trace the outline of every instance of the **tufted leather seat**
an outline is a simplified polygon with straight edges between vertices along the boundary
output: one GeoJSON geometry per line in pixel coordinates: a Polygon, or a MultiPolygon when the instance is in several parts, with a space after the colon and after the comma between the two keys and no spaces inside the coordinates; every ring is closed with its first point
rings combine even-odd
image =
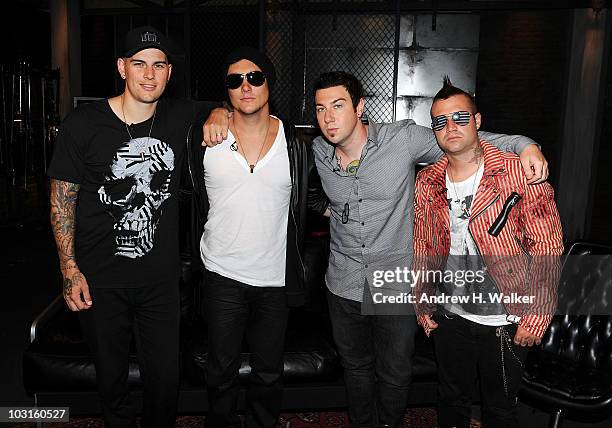
{"type": "Polygon", "coordinates": [[[587,419],[608,417],[612,412],[612,320],[610,316],[612,284],[612,247],[582,242],[578,242],[571,245],[568,249],[559,286],[559,301],[557,313],[540,346],[529,353],[526,363],[521,398],[527,403],[552,411],[551,426],[559,427],[565,415],[587,419]]]}

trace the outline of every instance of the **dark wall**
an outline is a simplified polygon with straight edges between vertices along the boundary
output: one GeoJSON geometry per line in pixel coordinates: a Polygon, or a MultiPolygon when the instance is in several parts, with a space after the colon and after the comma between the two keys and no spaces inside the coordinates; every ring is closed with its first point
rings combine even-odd
{"type": "Polygon", "coordinates": [[[0,34],[3,49],[1,63],[12,64],[19,60],[27,60],[34,68],[45,69],[51,68],[51,55],[50,18],[48,10],[43,9],[34,4],[14,2],[6,2],[3,6],[3,10],[0,14],[0,34]]]}
{"type": "MultiPolygon", "coordinates": [[[[610,43],[609,48],[607,67],[606,81],[602,120],[602,127],[599,150],[595,158],[596,169],[596,176],[593,195],[594,199],[591,227],[589,239],[612,242],[612,236],[612,128],[612,43],[610,43]]],[[[612,35],[612,17],[608,15],[608,23],[610,27],[610,32],[612,35]]]]}
{"type": "Polygon", "coordinates": [[[560,152],[561,121],[564,113],[565,86],[570,34],[570,12],[566,10],[554,11],[490,11],[481,13],[480,46],[476,90],[477,105],[483,116],[483,130],[530,136],[539,143],[550,164],[552,185],[556,186],[560,152]]]}
{"type": "Polygon", "coordinates": [[[116,93],[115,83],[117,71],[114,59],[114,43],[115,41],[114,20],[113,16],[86,16],[81,18],[81,51],[82,73],[82,96],[95,97],[108,97],[116,93]]]}
{"type": "Polygon", "coordinates": [[[191,15],[191,76],[192,98],[202,100],[223,100],[226,95],[223,78],[224,74],[224,61],[228,54],[236,48],[247,45],[257,48],[259,41],[259,12],[257,8],[252,6],[246,6],[240,10],[222,10],[196,9],[191,15]]]}

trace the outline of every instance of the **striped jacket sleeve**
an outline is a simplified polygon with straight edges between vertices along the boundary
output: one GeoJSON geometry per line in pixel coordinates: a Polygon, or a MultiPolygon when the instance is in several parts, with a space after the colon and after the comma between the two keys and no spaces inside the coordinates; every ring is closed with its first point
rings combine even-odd
{"type": "MultiPolygon", "coordinates": [[[[425,216],[425,210],[426,198],[424,184],[424,171],[421,171],[417,176],[415,188],[414,209],[413,255],[413,260],[412,267],[413,271],[425,271],[428,267],[428,256],[427,243],[432,241],[431,230],[425,216]]],[[[427,336],[431,335],[424,318],[426,314],[432,314],[435,310],[435,306],[419,302],[422,295],[432,295],[431,286],[419,277],[413,289],[413,293],[416,298],[414,304],[418,322],[424,329],[427,336]]]]}
{"type": "Polygon", "coordinates": [[[538,337],[543,336],[551,320],[556,308],[557,294],[557,286],[561,269],[560,257],[563,251],[563,242],[561,222],[554,198],[554,190],[548,182],[534,185],[526,185],[525,198],[521,214],[525,237],[525,246],[532,258],[529,271],[528,293],[535,297],[534,302],[521,317],[520,325],[532,334],[538,337]]]}

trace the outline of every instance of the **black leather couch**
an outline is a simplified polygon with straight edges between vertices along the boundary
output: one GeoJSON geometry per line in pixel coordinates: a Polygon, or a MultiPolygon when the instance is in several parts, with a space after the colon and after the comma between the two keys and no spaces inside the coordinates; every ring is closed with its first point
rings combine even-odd
{"type": "Polygon", "coordinates": [[[612,246],[581,242],[577,242],[569,246],[559,287],[559,304],[558,313],[569,314],[555,316],[539,348],[528,355],[521,394],[521,400],[551,413],[550,427],[559,427],[566,416],[581,420],[600,420],[612,415],[612,317],[608,315],[612,307],[612,246]]]}

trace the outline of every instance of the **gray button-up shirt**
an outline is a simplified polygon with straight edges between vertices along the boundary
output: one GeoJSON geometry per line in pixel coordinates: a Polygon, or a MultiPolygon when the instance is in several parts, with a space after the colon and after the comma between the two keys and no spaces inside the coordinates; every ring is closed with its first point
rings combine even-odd
{"type": "MultiPolygon", "coordinates": [[[[373,271],[407,267],[411,266],[413,233],[415,165],[420,162],[431,163],[437,161],[443,154],[431,129],[417,125],[411,120],[404,120],[389,124],[370,124],[368,128],[368,140],[362,151],[360,165],[356,174],[351,175],[339,168],[334,147],[322,137],[318,137],[312,142],[316,166],[325,192],[329,200],[330,216],[330,249],[329,264],[326,275],[326,284],[331,292],[341,297],[356,301],[362,301],[365,279],[371,277],[373,271]],[[342,214],[345,208],[348,203],[348,223],[342,224],[342,214]]],[[[526,137],[483,133],[479,136],[504,151],[519,153],[528,145],[535,142],[526,137]]]]}

